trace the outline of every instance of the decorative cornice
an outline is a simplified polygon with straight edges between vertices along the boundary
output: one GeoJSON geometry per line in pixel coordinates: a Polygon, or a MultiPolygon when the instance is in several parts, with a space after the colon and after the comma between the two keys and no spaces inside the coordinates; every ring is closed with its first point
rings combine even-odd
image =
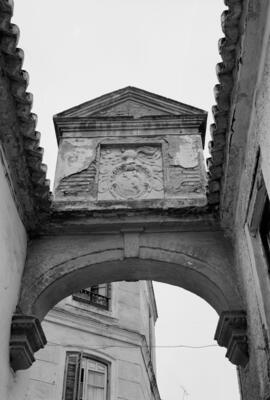
{"type": "Polygon", "coordinates": [[[35,360],[34,355],[35,352],[44,347],[47,342],[39,320],[33,316],[29,316],[21,314],[15,314],[12,319],[11,329],[10,348],[10,362],[11,366],[14,371],[26,369],[30,367],[35,360]]]}
{"type": "Polygon", "coordinates": [[[192,134],[201,134],[203,144],[204,144],[207,115],[205,112],[201,114],[163,116],[153,116],[135,120],[131,117],[92,117],[84,118],[62,117],[54,116],[54,121],[58,144],[64,134],[66,138],[70,132],[73,136],[77,132],[83,136],[89,134],[91,137],[96,135],[100,136],[100,132],[117,131],[121,130],[121,132],[136,130],[138,135],[140,129],[143,136],[145,130],[153,130],[156,136],[156,130],[166,130],[168,134],[181,134],[181,129],[190,129],[192,134]]]}
{"type": "Polygon", "coordinates": [[[223,12],[221,18],[221,24],[223,32],[225,36],[219,40],[218,47],[223,62],[217,64],[216,71],[219,82],[214,88],[214,92],[216,104],[212,109],[214,120],[215,121],[210,127],[211,140],[209,143],[210,158],[207,159],[207,165],[209,170],[208,175],[208,201],[210,205],[218,207],[220,200],[220,194],[222,182],[223,170],[223,166],[225,147],[227,139],[232,95],[235,84],[235,78],[238,62],[238,55],[239,41],[241,34],[241,19],[243,8],[244,0],[224,0],[225,5],[229,8],[223,12]]]}
{"type": "Polygon", "coordinates": [[[39,145],[40,133],[35,131],[37,120],[37,116],[31,112],[33,98],[32,94],[26,91],[28,85],[29,79],[28,73],[22,69],[24,54],[22,49],[17,48],[17,44],[19,39],[19,28],[10,22],[13,14],[13,0],[0,0],[0,64],[1,76],[0,81],[1,89],[0,108],[2,119],[0,126],[0,138],[11,173],[16,193],[24,211],[23,219],[28,229],[34,229],[35,223],[43,213],[49,211],[50,201],[50,195],[49,182],[46,178],[46,165],[42,164],[43,150],[39,145]]]}
{"type": "Polygon", "coordinates": [[[247,324],[246,319],[246,313],[241,310],[239,311],[226,311],[221,313],[215,335],[215,338],[220,346],[227,348],[226,356],[233,364],[244,367],[247,365],[249,357],[248,354],[247,324]]]}

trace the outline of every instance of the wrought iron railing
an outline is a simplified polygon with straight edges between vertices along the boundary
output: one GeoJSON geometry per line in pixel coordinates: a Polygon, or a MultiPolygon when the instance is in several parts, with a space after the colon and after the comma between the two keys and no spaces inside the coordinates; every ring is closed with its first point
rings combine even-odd
{"type": "Polygon", "coordinates": [[[74,294],[72,296],[74,300],[82,302],[89,304],[91,304],[104,309],[109,309],[109,302],[110,298],[99,294],[94,292],[87,289],[83,289],[78,292],[74,294]]]}

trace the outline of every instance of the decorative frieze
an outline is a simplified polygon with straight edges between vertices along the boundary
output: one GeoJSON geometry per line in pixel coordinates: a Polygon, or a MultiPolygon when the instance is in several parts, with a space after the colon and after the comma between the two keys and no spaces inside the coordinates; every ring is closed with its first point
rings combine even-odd
{"type": "Polygon", "coordinates": [[[11,366],[14,371],[26,369],[30,367],[35,360],[34,355],[35,352],[44,347],[47,342],[39,320],[35,317],[21,314],[15,314],[12,319],[11,329],[10,346],[10,362],[11,366]]]}
{"type": "Polygon", "coordinates": [[[247,324],[246,319],[246,315],[245,311],[225,311],[221,313],[215,335],[215,338],[220,346],[228,348],[227,349],[226,357],[234,364],[243,367],[247,365],[249,357],[248,354],[247,324]]]}

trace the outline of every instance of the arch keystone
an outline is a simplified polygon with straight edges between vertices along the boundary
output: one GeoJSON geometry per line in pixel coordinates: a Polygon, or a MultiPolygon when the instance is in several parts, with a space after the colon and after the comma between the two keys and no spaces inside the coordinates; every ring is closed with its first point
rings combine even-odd
{"type": "Polygon", "coordinates": [[[139,232],[133,232],[125,231],[123,232],[124,240],[124,257],[127,258],[134,258],[139,257],[139,250],[140,246],[139,239],[139,232]]]}

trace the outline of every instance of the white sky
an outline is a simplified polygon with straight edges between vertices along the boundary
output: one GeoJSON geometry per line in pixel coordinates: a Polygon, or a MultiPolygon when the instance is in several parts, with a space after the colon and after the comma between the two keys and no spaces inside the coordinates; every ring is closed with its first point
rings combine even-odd
{"type": "MultiPolygon", "coordinates": [[[[216,83],[215,64],[220,61],[217,49],[217,41],[222,35],[220,27],[220,15],[224,8],[223,0],[26,0],[15,0],[15,10],[13,22],[19,25],[21,32],[19,45],[25,52],[24,68],[30,73],[30,85],[28,90],[34,94],[34,111],[39,117],[38,129],[42,134],[42,145],[45,150],[44,162],[48,164],[48,176],[53,181],[57,150],[52,118],[54,114],[103,94],[129,85],[134,86],[207,110],[211,121],[211,107],[214,103],[213,88],[216,83]]],[[[184,349],[157,349],[158,365],[158,381],[162,400],[239,400],[235,368],[224,358],[225,350],[218,347],[198,350],[184,349]],[[185,388],[189,395],[185,395],[181,387],[185,388]]],[[[201,299],[178,288],[156,283],[155,287],[160,317],[156,332],[158,345],[176,345],[180,344],[197,345],[214,343],[213,338],[218,318],[214,310],[201,299]]]]}

